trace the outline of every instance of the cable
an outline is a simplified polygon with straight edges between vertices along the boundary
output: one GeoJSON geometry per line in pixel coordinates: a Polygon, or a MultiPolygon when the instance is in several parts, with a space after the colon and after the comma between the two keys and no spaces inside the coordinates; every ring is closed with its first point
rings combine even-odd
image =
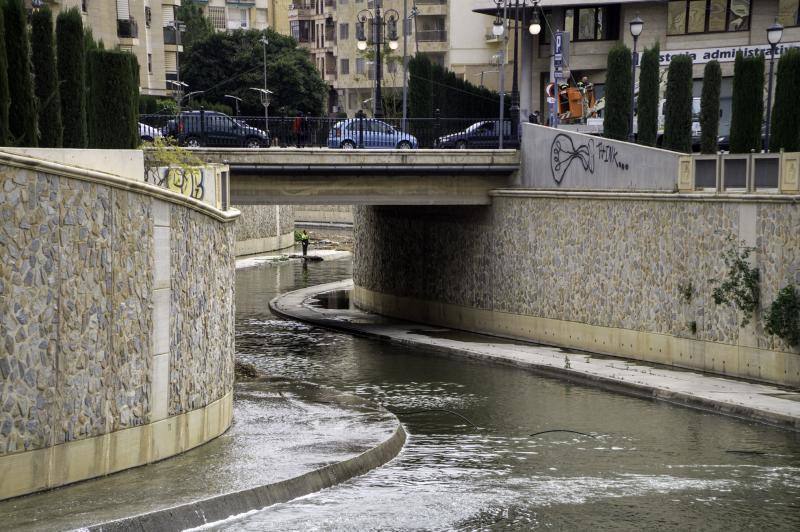
{"type": "Polygon", "coordinates": [[[587,437],[596,438],[596,436],[572,430],[564,429],[553,429],[534,433],[528,436],[531,437],[537,436],[543,434],[555,432],[563,432],[579,434],[587,437]]]}
{"type": "Polygon", "coordinates": [[[422,410],[405,412],[391,412],[397,415],[413,415],[422,413],[437,412],[444,412],[458,417],[465,421],[473,427],[477,429],[478,427],[466,417],[450,410],[444,409],[426,409],[422,410]]]}

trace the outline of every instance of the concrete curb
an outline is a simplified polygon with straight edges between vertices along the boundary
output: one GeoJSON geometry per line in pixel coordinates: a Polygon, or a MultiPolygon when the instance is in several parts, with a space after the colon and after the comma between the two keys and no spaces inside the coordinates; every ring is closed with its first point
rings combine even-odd
{"type": "Polygon", "coordinates": [[[520,368],[542,375],[596,387],[611,391],[641,398],[658,400],[673,404],[769,425],[782,429],[800,432],[800,417],[782,414],[752,407],[651,386],[586,373],[578,370],[501,357],[473,350],[465,350],[453,347],[431,344],[413,339],[401,338],[370,330],[362,325],[327,318],[296,302],[305,300],[318,294],[353,287],[350,280],[310,287],[281,295],[270,302],[270,309],[277,315],[347,332],[353,334],[414,347],[422,347],[438,354],[454,358],[466,358],[520,368]]]}
{"type": "Polygon", "coordinates": [[[225,494],[157,511],[90,526],[80,529],[91,531],[128,531],[181,530],[200,526],[279,503],[287,502],[293,499],[319,491],[364,474],[387,463],[399,454],[406,442],[406,433],[398,419],[397,428],[391,437],[374,447],[355,457],[311,471],[299,476],[274,483],[245,490],[225,494]]]}

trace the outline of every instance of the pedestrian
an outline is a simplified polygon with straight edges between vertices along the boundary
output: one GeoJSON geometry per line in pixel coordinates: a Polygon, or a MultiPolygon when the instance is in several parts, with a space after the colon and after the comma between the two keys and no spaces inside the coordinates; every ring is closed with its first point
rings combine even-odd
{"type": "Polygon", "coordinates": [[[529,122],[533,124],[540,124],[539,112],[540,111],[536,110],[531,114],[529,116],[529,122]]]}
{"type": "Polygon", "coordinates": [[[298,111],[298,115],[294,120],[292,129],[294,134],[296,138],[296,145],[298,148],[303,146],[304,142],[303,134],[304,132],[305,119],[303,115],[302,111],[298,111]]]}
{"type": "Polygon", "coordinates": [[[305,229],[301,231],[300,240],[302,247],[302,254],[305,258],[307,256],[307,252],[309,243],[309,236],[306,230],[305,229]]]}

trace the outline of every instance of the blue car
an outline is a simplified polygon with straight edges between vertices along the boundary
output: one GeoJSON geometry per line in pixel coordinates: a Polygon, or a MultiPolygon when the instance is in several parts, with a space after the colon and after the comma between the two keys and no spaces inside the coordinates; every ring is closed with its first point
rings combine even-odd
{"type": "MultiPolygon", "coordinates": [[[[369,149],[418,149],[418,141],[414,136],[395,129],[391,125],[376,119],[363,119],[363,147],[369,149]]],[[[358,119],[350,119],[336,123],[331,129],[328,137],[327,146],[331,148],[354,149],[359,146],[360,126],[358,119]]]]}

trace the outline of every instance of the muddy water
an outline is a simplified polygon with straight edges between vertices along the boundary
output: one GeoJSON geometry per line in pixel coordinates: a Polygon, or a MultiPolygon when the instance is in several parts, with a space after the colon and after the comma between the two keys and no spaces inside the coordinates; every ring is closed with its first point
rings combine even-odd
{"type": "MultiPolygon", "coordinates": [[[[439,357],[424,351],[356,337],[274,317],[267,308],[268,299],[288,290],[348,278],[352,269],[348,261],[301,264],[267,265],[237,273],[237,349],[239,356],[277,377],[310,380],[377,401],[398,413],[443,408],[467,417],[477,428],[446,412],[400,414],[411,436],[404,452],[387,466],[328,490],[217,526],[221,530],[408,530],[649,529],[751,529],[800,530],[800,436],[756,424],[539,377],[517,369],[439,357]],[[568,428],[594,437],[558,431],[531,437],[532,432],[568,428]]],[[[341,295],[322,299],[319,304],[346,305],[341,295]]]]}

